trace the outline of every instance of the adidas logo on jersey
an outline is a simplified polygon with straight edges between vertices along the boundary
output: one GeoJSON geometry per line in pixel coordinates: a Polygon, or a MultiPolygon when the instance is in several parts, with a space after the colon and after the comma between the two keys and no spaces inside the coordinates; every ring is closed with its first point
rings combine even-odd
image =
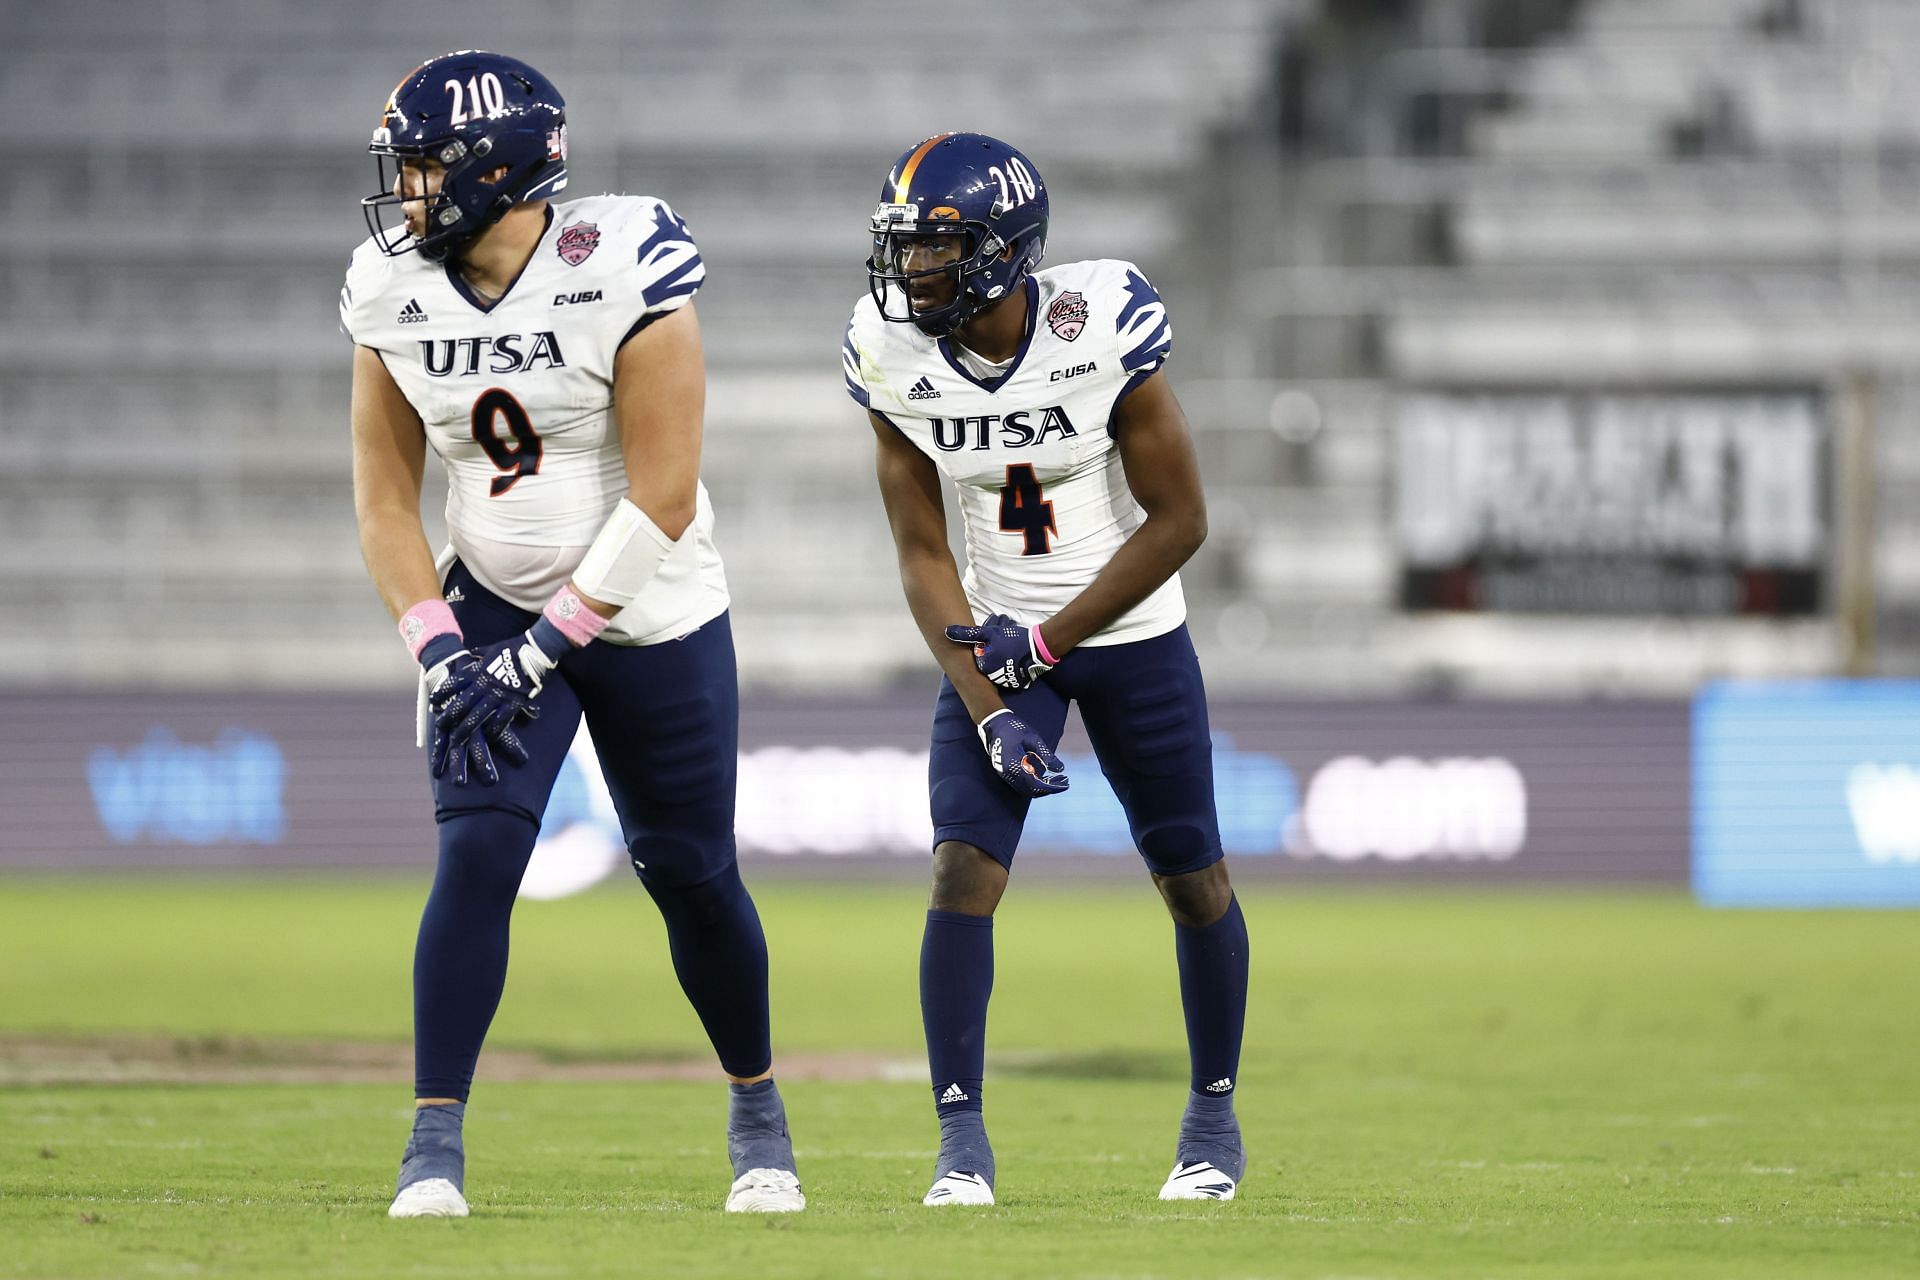
{"type": "Polygon", "coordinates": [[[938,1099],[940,1105],[969,1101],[971,1096],[961,1089],[957,1083],[951,1083],[938,1099]]]}
{"type": "Polygon", "coordinates": [[[1221,1094],[1229,1091],[1233,1088],[1231,1078],[1222,1078],[1206,1086],[1206,1090],[1211,1093],[1221,1094]]]}
{"type": "Polygon", "coordinates": [[[487,670],[490,675],[516,689],[521,688],[522,682],[519,672],[509,654],[503,650],[488,666],[487,670]]]}
{"type": "Polygon", "coordinates": [[[397,317],[398,323],[403,324],[426,322],[429,318],[427,314],[416,299],[410,299],[397,317]]]}
{"type": "Polygon", "coordinates": [[[908,400],[926,400],[940,397],[940,393],[931,383],[929,377],[923,376],[910,388],[907,394],[908,400]]]}

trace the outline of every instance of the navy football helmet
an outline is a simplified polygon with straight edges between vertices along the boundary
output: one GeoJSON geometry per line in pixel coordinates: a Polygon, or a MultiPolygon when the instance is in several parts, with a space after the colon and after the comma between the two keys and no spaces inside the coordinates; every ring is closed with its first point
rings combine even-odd
{"type": "Polygon", "coordinates": [[[407,75],[389,97],[368,149],[376,156],[382,190],[361,200],[370,233],[383,252],[391,256],[417,251],[431,261],[443,261],[518,203],[551,197],[567,185],[567,139],[564,98],[549,80],[523,61],[495,53],[467,50],[435,57],[407,75]],[[445,170],[439,193],[427,198],[424,234],[410,235],[404,220],[396,227],[382,226],[381,211],[403,203],[395,187],[402,165],[433,161],[445,170]],[[493,183],[487,178],[502,166],[508,171],[493,183]]]}
{"type": "Polygon", "coordinates": [[[1042,259],[1049,218],[1047,190],[1032,162],[1009,144],[978,133],[947,133],[924,140],[903,154],[888,173],[871,225],[873,247],[868,263],[869,289],[886,321],[912,323],[936,337],[953,333],[986,304],[1002,299],[1021,285],[1042,259]],[[908,271],[908,247],[928,236],[959,236],[958,259],[926,270],[908,271]],[[957,286],[951,303],[917,312],[908,293],[910,281],[950,272],[957,286]]]}

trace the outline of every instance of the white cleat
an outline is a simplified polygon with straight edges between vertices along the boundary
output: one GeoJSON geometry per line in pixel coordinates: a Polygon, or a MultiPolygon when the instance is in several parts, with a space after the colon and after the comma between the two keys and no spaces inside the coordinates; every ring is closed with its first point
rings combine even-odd
{"type": "Polygon", "coordinates": [[[785,1213],[802,1211],[807,1205],[797,1175],[787,1171],[761,1168],[749,1170],[734,1181],[725,1204],[725,1211],[732,1213],[785,1213]]]}
{"type": "Polygon", "coordinates": [[[956,1171],[938,1178],[923,1199],[923,1205],[930,1206],[958,1205],[977,1206],[993,1206],[995,1202],[992,1188],[982,1176],[970,1172],[956,1171]]]}
{"type": "Polygon", "coordinates": [[[463,1218],[469,1216],[469,1208],[460,1190],[449,1180],[442,1178],[429,1178],[408,1185],[395,1196],[387,1216],[396,1219],[431,1217],[446,1217],[463,1218]]]}
{"type": "Polygon", "coordinates": [[[1190,1164],[1176,1164],[1159,1193],[1158,1198],[1163,1201],[1200,1200],[1233,1200],[1237,1186],[1232,1178],[1208,1162],[1202,1161],[1190,1164]]]}

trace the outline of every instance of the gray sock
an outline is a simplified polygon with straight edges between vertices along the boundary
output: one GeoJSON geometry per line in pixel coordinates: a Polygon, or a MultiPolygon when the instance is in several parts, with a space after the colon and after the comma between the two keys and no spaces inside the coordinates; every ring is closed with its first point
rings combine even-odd
{"type": "Polygon", "coordinates": [[[774,1081],[770,1078],[750,1085],[729,1084],[728,1152],[736,1178],[755,1168],[797,1172],[783,1103],[774,1081]]]}
{"type": "Polygon", "coordinates": [[[978,1174],[992,1187],[996,1174],[995,1160],[984,1126],[983,1112],[977,1110],[954,1110],[940,1116],[941,1146],[936,1168],[935,1180],[955,1171],[978,1174]]]}
{"type": "Polygon", "coordinates": [[[1176,1157],[1177,1163],[1190,1164],[1205,1161],[1227,1174],[1237,1183],[1244,1176],[1245,1156],[1239,1125],[1233,1109],[1233,1095],[1217,1096],[1191,1092],[1182,1119],[1176,1157]]]}
{"type": "Polygon", "coordinates": [[[396,1193],[415,1183],[429,1179],[444,1178],[464,1193],[464,1154],[462,1132],[465,1103],[417,1107],[412,1132],[404,1154],[396,1185],[396,1193]]]}

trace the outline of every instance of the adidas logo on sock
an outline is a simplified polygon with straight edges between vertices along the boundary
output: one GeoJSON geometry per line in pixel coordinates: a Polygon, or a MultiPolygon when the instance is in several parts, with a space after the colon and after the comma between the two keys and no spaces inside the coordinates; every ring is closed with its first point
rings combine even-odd
{"type": "Polygon", "coordinates": [[[908,400],[922,400],[939,398],[940,393],[931,383],[929,377],[923,376],[910,388],[907,394],[908,400]]]}
{"type": "Polygon", "coordinates": [[[1222,1078],[1206,1086],[1206,1090],[1211,1093],[1220,1094],[1230,1091],[1233,1087],[1231,1078],[1222,1078]]]}
{"type": "Polygon", "coordinates": [[[398,323],[404,324],[426,322],[429,318],[427,314],[416,299],[410,299],[398,316],[398,323]]]}
{"type": "Polygon", "coordinates": [[[963,1091],[957,1083],[951,1083],[938,1099],[940,1105],[962,1102],[970,1100],[970,1095],[963,1091]]]}

